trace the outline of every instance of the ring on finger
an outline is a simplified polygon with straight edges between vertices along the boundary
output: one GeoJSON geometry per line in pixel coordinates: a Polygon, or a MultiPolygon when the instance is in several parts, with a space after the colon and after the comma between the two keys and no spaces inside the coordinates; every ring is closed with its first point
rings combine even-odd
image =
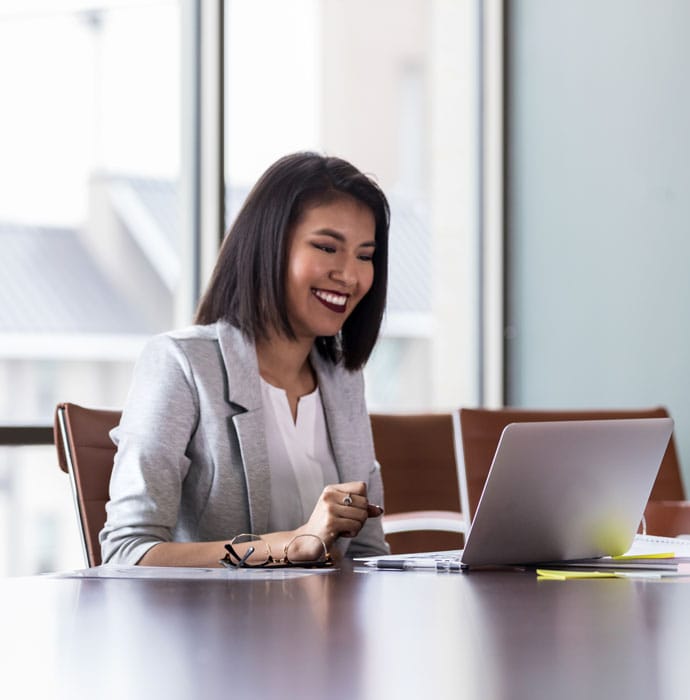
{"type": "Polygon", "coordinates": [[[351,506],[353,502],[350,492],[342,499],[342,504],[346,506],[351,506]]]}

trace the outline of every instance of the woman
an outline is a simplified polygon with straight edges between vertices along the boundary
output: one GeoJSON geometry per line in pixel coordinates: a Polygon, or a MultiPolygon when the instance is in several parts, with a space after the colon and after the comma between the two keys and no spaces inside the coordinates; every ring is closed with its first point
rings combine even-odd
{"type": "MultiPolygon", "coordinates": [[[[293,560],[301,545],[319,540],[333,554],[370,555],[387,553],[381,525],[382,484],[374,453],[361,372],[378,336],[385,304],[389,207],[379,187],[345,160],[300,152],[280,159],[258,180],[223,243],[212,278],[198,308],[195,327],[154,337],[141,354],[120,424],[111,434],[117,446],[105,526],[100,535],[104,563],[193,566],[214,566],[226,555],[225,545],[242,533],[257,533],[273,552],[282,553],[291,542],[293,560]]],[[[233,553],[251,563],[259,554],[235,539],[233,553]]],[[[303,550],[300,555],[309,560],[316,553],[303,550]]]]}

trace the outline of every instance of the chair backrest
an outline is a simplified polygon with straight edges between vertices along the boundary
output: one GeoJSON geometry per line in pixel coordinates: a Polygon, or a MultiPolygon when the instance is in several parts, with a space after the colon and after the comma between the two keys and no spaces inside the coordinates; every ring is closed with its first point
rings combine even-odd
{"type": "Polygon", "coordinates": [[[69,403],[62,403],[55,408],[54,435],[60,469],[68,473],[78,519],[85,559],[88,566],[97,566],[102,562],[98,535],[106,520],[105,506],[109,498],[109,485],[116,448],[109,437],[109,431],[119,423],[121,412],[112,410],[92,409],[69,403]]]}
{"type": "MultiPolygon", "coordinates": [[[[566,420],[586,420],[667,417],[669,412],[663,407],[645,409],[569,410],[539,410],[516,408],[492,409],[460,409],[459,418],[465,477],[470,518],[473,518],[502,432],[506,425],[516,422],[566,420]]],[[[672,437],[664,457],[649,500],[684,500],[684,492],[676,450],[672,437]]]]}
{"type": "MultiPolygon", "coordinates": [[[[390,515],[420,511],[450,511],[460,514],[460,501],[455,451],[453,418],[451,414],[420,414],[416,415],[370,414],[376,456],[381,466],[385,498],[385,513],[390,515]]],[[[457,532],[429,531],[392,532],[386,536],[393,553],[456,549],[462,547],[462,535],[457,532]]]]}

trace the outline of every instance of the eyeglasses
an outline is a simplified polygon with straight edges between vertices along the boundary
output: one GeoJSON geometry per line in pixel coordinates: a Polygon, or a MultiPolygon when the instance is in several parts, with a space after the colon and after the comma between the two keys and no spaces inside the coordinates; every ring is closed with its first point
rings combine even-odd
{"type": "Polygon", "coordinates": [[[228,568],[266,568],[291,567],[314,568],[328,567],[333,565],[333,560],[325,544],[321,538],[315,535],[308,534],[296,536],[283,547],[283,556],[279,558],[273,556],[269,543],[257,535],[244,533],[236,536],[225,547],[227,554],[219,560],[220,564],[228,568]],[[234,548],[239,545],[247,545],[246,549],[242,555],[234,548]]]}

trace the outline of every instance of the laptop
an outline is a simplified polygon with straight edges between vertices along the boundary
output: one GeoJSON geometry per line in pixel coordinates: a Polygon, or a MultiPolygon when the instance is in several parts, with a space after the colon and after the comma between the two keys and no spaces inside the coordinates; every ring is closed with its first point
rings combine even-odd
{"type": "Polygon", "coordinates": [[[669,418],[563,421],[509,424],[503,431],[460,558],[463,568],[491,565],[517,565],[585,559],[624,554],[631,546],[673,430],[673,421],[669,418]]]}

